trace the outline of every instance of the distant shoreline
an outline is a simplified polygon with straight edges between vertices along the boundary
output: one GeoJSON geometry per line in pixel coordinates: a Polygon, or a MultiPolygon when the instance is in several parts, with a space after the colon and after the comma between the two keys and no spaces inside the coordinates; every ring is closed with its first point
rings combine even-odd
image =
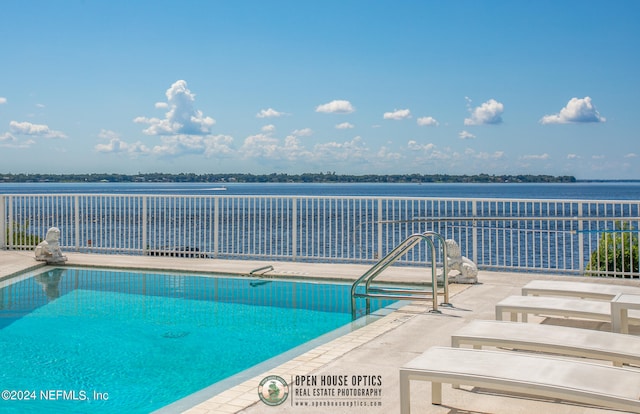
{"type": "Polygon", "coordinates": [[[528,175],[491,175],[487,174],[463,175],[434,174],[430,175],[420,174],[354,175],[342,175],[329,172],[322,173],[284,174],[277,173],[269,174],[245,174],[241,173],[209,174],[179,173],[181,174],[151,173],[130,175],[120,174],[0,174],[0,183],[97,183],[101,182],[122,183],[130,182],[137,183],[171,182],[176,183],[276,183],[565,183],[588,182],[634,182],[639,180],[578,180],[572,176],[528,175]]]}

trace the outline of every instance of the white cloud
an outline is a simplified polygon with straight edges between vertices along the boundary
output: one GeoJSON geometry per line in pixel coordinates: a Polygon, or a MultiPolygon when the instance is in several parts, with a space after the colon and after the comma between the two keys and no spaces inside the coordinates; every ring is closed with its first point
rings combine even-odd
{"type": "Polygon", "coordinates": [[[282,112],[280,112],[272,108],[267,108],[269,109],[262,109],[258,114],[257,112],[256,117],[260,118],[264,118],[279,117],[286,115],[286,113],[282,112]]]}
{"type": "Polygon", "coordinates": [[[46,107],[44,104],[42,104],[38,103],[37,105],[36,103],[36,107],[40,109],[42,109],[46,107]]]}
{"type": "Polygon", "coordinates": [[[330,113],[347,114],[351,113],[355,111],[355,109],[349,101],[345,100],[333,100],[331,102],[317,106],[315,110],[316,112],[325,113],[330,113]]]}
{"type": "Polygon", "coordinates": [[[497,160],[504,159],[505,155],[504,151],[496,151],[492,153],[482,152],[474,153],[472,154],[474,158],[484,160],[497,160]]]}
{"type": "Polygon", "coordinates": [[[4,97],[0,97],[0,104],[5,104],[7,103],[7,99],[4,97]]]}
{"type": "Polygon", "coordinates": [[[52,130],[46,125],[40,124],[35,124],[28,122],[22,122],[10,121],[10,129],[14,134],[21,135],[37,136],[39,137],[57,139],[62,139],[67,138],[63,132],[52,130]]]}
{"type": "Polygon", "coordinates": [[[624,154],[624,158],[636,158],[637,156],[637,154],[633,153],[629,153],[625,155],[624,154]]]}
{"type": "Polygon", "coordinates": [[[541,154],[536,154],[526,155],[522,156],[522,159],[529,160],[545,160],[550,158],[549,154],[545,153],[541,154]]]}
{"type": "Polygon", "coordinates": [[[577,123],[600,122],[606,122],[606,118],[601,116],[595,107],[592,103],[591,98],[588,96],[581,99],[573,97],[564,108],[562,108],[558,114],[543,116],[540,121],[541,124],[554,124],[577,123]]]}
{"type": "Polygon", "coordinates": [[[366,159],[369,152],[369,150],[359,135],[352,140],[340,143],[338,142],[331,142],[315,145],[313,151],[314,157],[323,160],[336,160],[343,161],[348,160],[351,162],[366,159]]]}
{"type": "Polygon", "coordinates": [[[334,127],[337,129],[350,129],[354,128],[354,125],[348,122],[345,122],[338,124],[334,127]]]}
{"type": "Polygon", "coordinates": [[[245,157],[250,158],[264,157],[269,158],[277,157],[279,155],[278,150],[278,139],[266,134],[258,134],[246,137],[240,151],[245,157]]]}
{"type": "MultiPolygon", "coordinates": [[[[196,110],[193,106],[195,99],[195,95],[188,89],[186,81],[182,80],[178,80],[166,91],[168,112],[165,115],[165,119],[140,117],[135,118],[133,122],[148,124],[151,126],[143,131],[146,135],[178,135],[182,134],[191,135],[206,135],[210,133],[210,127],[216,123],[213,118],[203,115],[202,111],[196,110]]],[[[156,108],[163,107],[162,103],[155,103],[156,108]]]]}
{"type": "Polygon", "coordinates": [[[13,143],[17,141],[17,139],[11,134],[7,132],[1,135],[0,136],[0,143],[13,143]]]}
{"type": "Polygon", "coordinates": [[[264,126],[260,129],[264,132],[272,132],[276,130],[276,129],[275,125],[271,124],[269,124],[264,126]]]}
{"type": "MultiPolygon", "coordinates": [[[[494,124],[498,124],[502,122],[502,118],[501,116],[504,111],[504,105],[493,99],[490,100],[477,107],[471,111],[471,117],[464,119],[464,125],[475,125],[494,124]]],[[[466,98],[469,103],[471,101],[467,98],[466,98]]]]}
{"type": "Polygon", "coordinates": [[[408,109],[396,109],[392,112],[385,112],[383,115],[383,119],[400,120],[406,119],[411,117],[410,110],[408,109]]]}
{"type": "Polygon", "coordinates": [[[113,138],[106,144],[96,144],[94,148],[97,152],[106,153],[114,153],[127,152],[128,144],[118,138],[113,138]]]}
{"type": "Polygon", "coordinates": [[[434,118],[430,116],[426,116],[428,117],[421,117],[417,119],[417,124],[420,126],[437,126],[439,125],[438,121],[434,118]]]}
{"type": "Polygon", "coordinates": [[[24,141],[20,141],[14,136],[8,132],[0,135],[0,147],[7,148],[11,148],[22,149],[31,147],[35,144],[35,140],[29,139],[24,141]]]}
{"type": "Polygon", "coordinates": [[[165,109],[169,108],[169,104],[166,102],[156,102],[154,106],[159,109],[165,109]]]}
{"type": "Polygon", "coordinates": [[[414,140],[410,140],[407,145],[408,148],[413,151],[429,151],[434,149],[435,148],[435,144],[431,143],[427,144],[419,144],[414,140]]]}
{"type": "Polygon", "coordinates": [[[233,137],[226,135],[211,135],[203,138],[204,154],[207,158],[214,157],[219,157],[223,155],[227,155],[233,153],[231,146],[233,142],[233,137]]]}
{"type": "Polygon", "coordinates": [[[100,139],[108,140],[108,143],[101,144],[97,144],[93,147],[97,152],[104,153],[125,153],[133,156],[150,154],[151,150],[149,148],[139,141],[133,144],[130,144],[122,140],[119,134],[113,131],[102,129],[98,135],[100,139]]]}
{"type": "Polygon", "coordinates": [[[150,148],[140,141],[130,144],[122,140],[119,135],[115,132],[107,130],[102,130],[98,136],[102,139],[108,140],[108,143],[100,144],[95,145],[94,149],[99,152],[104,153],[124,153],[134,158],[140,155],[153,155],[161,157],[178,157],[187,154],[203,155],[208,158],[215,156],[220,157],[232,153],[231,145],[233,141],[232,137],[224,135],[209,135],[205,136],[181,134],[161,137],[162,143],[154,146],[150,148]]]}
{"type": "Polygon", "coordinates": [[[576,154],[571,153],[567,155],[567,159],[579,159],[582,157],[576,154]]]}
{"type": "Polygon", "coordinates": [[[605,155],[594,155],[593,154],[592,159],[597,160],[605,159],[606,158],[605,155]]]}
{"type": "Polygon", "coordinates": [[[382,146],[378,152],[377,151],[376,157],[383,160],[388,160],[395,161],[399,160],[403,158],[401,154],[397,152],[393,152],[384,146],[382,146]]]}
{"type": "Polygon", "coordinates": [[[473,139],[477,137],[473,134],[465,130],[462,130],[458,135],[460,139],[473,139]]]}
{"type": "Polygon", "coordinates": [[[313,132],[310,128],[303,128],[305,129],[295,130],[292,133],[292,135],[297,136],[310,136],[314,133],[313,132]]]}
{"type": "Polygon", "coordinates": [[[310,158],[313,155],[300,144],[299,136],[304,136],[307,132],[300,130],[286,137],[283,142],[276,138],[268,134],[258,134],[247,137],[241,147],[240,152],[245,158],[258,158],[272,160],[285,160],[296,161],[301,159],[305,160],[310,158]]]}

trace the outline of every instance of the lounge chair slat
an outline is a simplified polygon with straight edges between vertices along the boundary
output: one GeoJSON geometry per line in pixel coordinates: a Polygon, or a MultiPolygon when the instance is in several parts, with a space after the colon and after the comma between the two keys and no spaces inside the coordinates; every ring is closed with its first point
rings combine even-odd
{"type": "MultiPolygon", "coordinates": [[[[522,314],[525,322],[527,314],[538,314],[546,316],[551,316],[570,317],[611,322],[611,302],[551,297],[527,296],[518,296],[516,295],[507,297],[496,304],[496,320],[502,320],[503,312],[508,312],[512,314],[512,320],[515,320],[514,314],[522,314]]],[[[636,324],[640,323],[640,311],[629,310],[628,314],[629,318],[629,323],[636,324]]]]}
{"type": "Polygon", "coordinates": [[[458,384],[564,400],[640,413],[640,372],[636,370],[580,361],[520,353],[453,348],[433,347],[400,368],[401,414],[410,414],[410,380],[432,381],[432,403],[437,404],[441,403],[442,397],[439,391],[441,383],[458,384]]]}
{"type": "Polygon", "coordinates": [[[640,294],[640,286],[615,285],[600,283],[595,283],[551,280],[533,280],[525,285],[522,289],[522,295],[539,296],[565,296],[606,300],[611,300],[619,293],[623,293],[640,294]]]}
{"type": "Polygon", "coordinates": [[[454,333],[451,338],[453,347],[459,347],[465,345],[477,347],[489,346],[498,347],[505,347],[522,350],[551,353],[610,361],[617,365],[625,364],[640,365],[640,340],[638,336],[560,326],[537,324],[526,324],[502,321],[474,320],[454,333]]]}

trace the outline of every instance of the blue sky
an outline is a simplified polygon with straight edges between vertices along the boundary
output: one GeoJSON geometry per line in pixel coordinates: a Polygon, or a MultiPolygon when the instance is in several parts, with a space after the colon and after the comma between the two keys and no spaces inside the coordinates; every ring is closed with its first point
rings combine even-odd
{"type": "Polygon", "coordinates": [[[640,153],[636,101],[640,88],[640,2],[634,0],[605,2],[575,1],[276,1],[61,1],[4,0],[0,32],[0,173],[80,173],[195,172],[293,173],[334,171],[340,174],[412,173],[433,174],[538,174],[573,175],[580,179],[640,179],[640,153]]]}

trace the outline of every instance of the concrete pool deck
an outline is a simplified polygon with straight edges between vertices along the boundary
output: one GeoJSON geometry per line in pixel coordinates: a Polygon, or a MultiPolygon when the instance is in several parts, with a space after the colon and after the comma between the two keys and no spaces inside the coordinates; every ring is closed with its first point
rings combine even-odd
{"type": "MultiPolygon", "coordinates": [[[[178,410],[191,414],[230,413],[342,413],[399,413],[399,368],[432,346],[449,346],[452,333],[473,319],[495,319],[495,303],[507,296],[520,294],[521,287],[532,279],[566,279],[566,276],[481,271],[477,285],[451,285],[451,308],[441,307],[442,314],[429,313],[428,303],[416,302],[403,307],[367,325],[297,356],[272,369],[259,373],[215,395],[208,396],[204,401],[178,410]],[[280,406],[270,407],[259,400],[257,391],[261,380],[270,375],[278,375],[289,381],[293,376],[314,375],[380,376],[381,380],[381,405],[370,407],[296,407],[291,404],[292,398],[280,406]]],[[[274,266],[266,275],[301,278],[307,277],[344,280],[354,280],[370,267],[365,265],[177,258],[66,253],[69,259],[66,265],[156,270],[177,270],[208,273],[231,274],[247,274],[253,270],[268,265],[274,266]]],[[[441,414],[530,413],[612,413],[617,411],[522,396],[515,396],[479,389],[443,387],[443,406],[430,405],[431,386],[425,382],[412,382],[412,412],[441,414]]],[[[0,251],[0,279],[44,264],[34,261],[33,252],[0,251]]],[[[423,268],[392,268],[384,274],[390,279],[411,283],[422,281],[430,275],[423,268]]],[[[588,327],[594,329],[609,330],[609,324],[601,322],[579,322],[562,319],[546,319],[546,323],[588,327]]],[[[572,277],[572,279],[597,283],[638,284],[632,281],[572,277]]],[[[530,323],[541,322],[543,318],[531,318],[530,323]]]]}

